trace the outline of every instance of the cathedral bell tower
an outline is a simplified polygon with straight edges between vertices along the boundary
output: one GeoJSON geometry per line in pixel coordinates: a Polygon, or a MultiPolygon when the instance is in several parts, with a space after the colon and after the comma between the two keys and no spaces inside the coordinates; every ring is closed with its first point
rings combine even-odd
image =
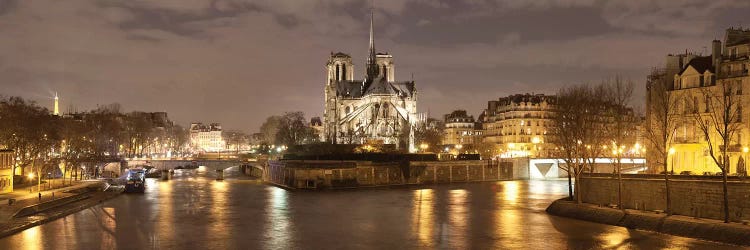
{"type": "Polygon", "coordinates": [[[340,52],[334,53],[332,52],[330,57],[326,65],[328,73],[327,85],[337,81],[350,81],[354,79],[354,67],[351,56],[347,54],[340,52]]]}

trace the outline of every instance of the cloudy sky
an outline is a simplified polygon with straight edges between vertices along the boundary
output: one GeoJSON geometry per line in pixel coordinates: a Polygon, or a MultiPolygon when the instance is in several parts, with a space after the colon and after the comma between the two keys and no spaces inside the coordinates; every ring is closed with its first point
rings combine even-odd
{"type": "MultiPolygon", "coordinates": [[[[354,56],[357,79],[363,75],[368,33],[370,1],[362,0],[53,0],[0,0],[0,94],[22,96],[50,106],[53,92],[59,92],[63,108],[90,109],[102,104],[120,103],[125,110],[167,111],[172,119],[183,125],[192,121],[221,122],[228,128],[254,132],[267,116],[300,109],[310,116],[322,115],[325,65],[329,52],[342,51],[354,56]]],[[[750,0],[696,0],[535,0],[389,0],[375,2],[376,46],[379,51],[394,54],[397,80],[409,80],[413,73],[419,92],[418,109],[436,118],[454,109],[465,109],[477,116],[489,100],[515,93],[553,93],[563,85],[584,82],[594,82],[617,75],[632,79],[638,86],[635,105],[642,105],[643,83],[649,68],[663,64],[665,54],[689,51],[705,54],[711,40],[723,37],[723,30],[730,26],[750,27],[750,0]]]]}

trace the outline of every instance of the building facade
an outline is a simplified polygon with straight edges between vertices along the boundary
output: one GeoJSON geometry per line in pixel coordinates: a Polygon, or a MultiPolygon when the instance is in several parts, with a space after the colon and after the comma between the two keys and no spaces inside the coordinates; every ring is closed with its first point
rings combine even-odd
{"type": "Polygon", "coordinates": [[[737,173],[746,160],[748,152],[750,129],[747,109],[750,105],[750,99],[744,90],[750,88],[750,79],[748,75],[750,48],[750,30],[730,28],[726,30],[724,41],[714,40],[711,47],[712,54],[707,56],[695,55],[685,56],[686,62],[678,73],[673,75],[669,92],[673,99],[679,100],[676,106],[678,110],[672,115],[679,125],[673,135],[668,163],[669,169],[675,172],[690,171],[694,174],[721,172],[710,155],[709,140],[715,153],[724,147],[728,147],[729,163],[729,173],[737,173]],[[731,114],[732,123],[736,128],[730,138],[730,145],[722,145],[721,136],[714,130],[706,136],[700,128],[697,118],[706,119],[711,119],[726,110],[731,114]],[[717,103],[711,96],[722,96],[736,101],[736,105],[726,108],[722,105],[717,103]]]}
{"type": "Polygon", "coordinates": [[[410,151],[414,151],[413,126],[418,121],[417,108],[417,93],[414,81],[396,81],[394,59],[392,55],[385,53],[376,53],[374,44],[373,21],[371,17],[369,51],[366,62],[365,75],[364,79],[355,80],[354,65],[351,56],[340,52],[331,54],[326,65],[327,77],[324,92],[325,99],[323,128],[324,140],[336,144],[362,144],[371,141],[407,146],[410,151]]]}
{"type": "Polygon", "coordinates": [[[13,178],[14,174],[13,173],[15,162],[15,158],[14,151],[10,150],[0,150],[0,194],[12,192],[13,190],[13,178]]]}
{"type": "Polygon", "coordinates": [[[547,157],[554,146],[550,143],[549,134],[554,121],[552,119],[555,96],[529,93],[512,95],[488,102],[483,122],[484,134],[483,138],[484,142],[495,146],[495,153],[503,158],[524,157],[547,157]]]}
{"type": "Polygon", "coordinates": [[[477,126],[477,122],[473,116],[467,114],[466,110],[457,110],[444,116],[444,126],[442,142],[445,147],[461,148],[465,147],[469,148],[477,143],[481,141],[482,128],[477,126]]]}
{"type": "Polygon", "coordinates": [[[191,123],[190,130],[190,145],[193,150],[199,152],[217,152],[222,151],[226,149],[226,143],[222,136],[222,129],[220,123],[212,123],[208,125],[200,123],[191,123]]]}
{"type": "Polygon", "coordinates": [[[323,141],[325,140],[323,123],[320,117],[312,117],[310,121],[310,126],[314,131],[319,141],[323,141]]]}

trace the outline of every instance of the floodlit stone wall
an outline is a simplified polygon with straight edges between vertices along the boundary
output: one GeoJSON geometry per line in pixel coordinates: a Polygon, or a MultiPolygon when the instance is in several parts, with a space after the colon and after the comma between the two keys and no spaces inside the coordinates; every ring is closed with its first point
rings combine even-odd
{"type": "MultiPolygon", "coordinates": [[[[715,176],[670,176],[672,206],[674,214],[723,220],[723,197],[721,177],[715,176]]],[[[665,197],[666,193],[665,183],[661,175],[623,175],[623,207],[630,209],[649,210],[666,210],[665,197]]],[[[600,175],[587,176],[581,177],[582,198],[585,203],[602,205],[617,204],[618,197],[617,192],[618,183],[616,178],[611,175],[600,175]]],[[[730,219],[734,221],[750,220],[750,179],[735,177],[730,177],[728,184],[730,219]]]]}
{"type": "Polygon", "coordinates": [[[349,188],[358,187],[399,185],[449,183],[508,180],[514,179],[514,165],[509,162],[502,162],[482,160],[476,161],[429,161],[394,163],[353,162],[331,161],[270,161],[266,169],[265,180],[274,184],[291,188],[307,189],[349,188]]]}

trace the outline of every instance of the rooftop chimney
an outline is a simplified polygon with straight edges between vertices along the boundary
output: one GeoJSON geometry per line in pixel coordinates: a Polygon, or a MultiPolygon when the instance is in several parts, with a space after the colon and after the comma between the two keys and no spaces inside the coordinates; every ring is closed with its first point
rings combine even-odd
{"type": "Polygon", "coordinates": [[[722,48],[721,41],[719,40],[713,40],[712,45],[712,65],[714,69],[714,73],[717,75],[720,69],[720,65],[722,58],[722,48]]]}

